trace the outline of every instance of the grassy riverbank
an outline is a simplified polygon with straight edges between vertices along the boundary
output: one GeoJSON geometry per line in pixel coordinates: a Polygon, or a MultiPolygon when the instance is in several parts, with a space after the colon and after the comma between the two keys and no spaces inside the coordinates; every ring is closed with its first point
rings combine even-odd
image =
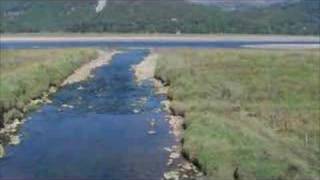
{"type": "Polygon", "coordinates": [[[190,158],[198,163],[208,176],[220,179],[268,179],[280,177],[284,179],[315,179],[319,174],[320,166],[319,157],[320,153],[319,146],[320,134],[319,118],[320,96],[319,92],[320,52],[314,51],[239,50],[169,50],[162,53],[157,62],[156,76],[169,85],[168,96],[172,99],[171,106],[175,113],[185,116],[185,127],[183,149],[190,158]]]}
{"type": "Polygon", "coordinates": [[[41,97],[51,87],[58,87],[66,77],[70,75],[73,71],[84,63],[89,61],[97,57],[97,52],[92,49],[56,49],[52,50],[1,50],[0,73],[1,71],[0,82],[0,125],[3,127],[5,123],[9,123],[16,119],[22,118],[24,112],[28,111],[30,108],[30,101],[41,97]]]}

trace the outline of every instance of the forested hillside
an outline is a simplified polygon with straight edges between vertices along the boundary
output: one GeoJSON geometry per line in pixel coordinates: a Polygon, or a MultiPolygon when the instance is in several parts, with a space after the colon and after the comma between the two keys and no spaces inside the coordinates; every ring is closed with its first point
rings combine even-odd
{"type": "Polygon", "coordinates": [[[200,4],[190,3],[184,0],[176,0],[172,1],[166,0],[109,0],[97,13],[97,0],[71,0],[49,1],[29,0],[25,1],[13,0],[1,0],[1,24],[0,28],[1,32],[123,32],[146,33],[235,33],[252,33],[275,34],[319,34],[320,17],[319,12],[320,12],[319,1],[307,0],[289,4],[275,4],[258,8],[249,8],[242,10],[226,10],[218,6],[208,6],[200,4]]]}

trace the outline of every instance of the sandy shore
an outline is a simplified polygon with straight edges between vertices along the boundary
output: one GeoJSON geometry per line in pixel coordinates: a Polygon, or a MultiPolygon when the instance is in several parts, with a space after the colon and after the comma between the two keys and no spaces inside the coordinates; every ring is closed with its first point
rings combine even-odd
{"type": "Polygon", "coordinates": [[[150,55],[145,58],[142,62],[138,64],[133,66],[134,71],[136,80],[139,84],[140,83],[145,80],[149,79],[153,79],[155,70],[156,63],[157,57],[158,59],[158,54],[151,52],[150,55]]]}
{"type": "Polygon", "coordinates": [[[272,44],[256,45],[247,45],[241,46],[245,48],[262,49],[320,49],[320,45],[319,43],[317,44],[272,44]]]}
{"type": "Polygon", "coordinates": [[[113,55],[117,53],[117,51],[113,50],[108,50],[104,51],[100,50],[98,51],[99,55],[97,59],[93,60],[86,64],[82,66],[78,69],[71,75],[66,79],[64,81],[61,85],[61,86],[65,86],[65,85],[74,83],[79,82],[85,80],[89,77],[92,70],[100,66],[107,64],[111,61],[113,55]]]}
{"type": "MultiPolygon", "coordinates": [[[[140,84],[144,81],[146,80],[150,80],[152,81],[155,88],[157,94],[167,94],[168,90],[168,87],[164,87],[160,81],[154,78],[157,58],[160,56],[155,52],[153,50],[143,61],[133,67],[135,78],[138,84],[140,84]]],[[[183,118],[179,116],[175,116],[171,114],[168,117],[168,121],[170,125],[172,132],[175,136],[176,137],[178,142],[180,141],[183,129],[182,127],[183,123],[183,118]]],[[[170,102],[169,100],[165,100],[161,102],[161,103],[166,111],[170,114],[170,102]]]]}
{"type": "Polygon", "coordinates": [[[102,34],[93,33],[83,34],[75,34],[69,33],[63,34],[1,34],[0,39],[1,42],[29,41],[33,41],[48,42],[57,41],[61,42],[70,41],[74,41],[78,42],[85,41],[183,41],[242,41],[249,42],[254,41],[277,42],[312,42],[319,43],[319,36],[299,36],[277,35],[248,35],[226,34],[209,34],[205,35],[201,34],[184,34],[180,35],[166,34],[102,34]]]}

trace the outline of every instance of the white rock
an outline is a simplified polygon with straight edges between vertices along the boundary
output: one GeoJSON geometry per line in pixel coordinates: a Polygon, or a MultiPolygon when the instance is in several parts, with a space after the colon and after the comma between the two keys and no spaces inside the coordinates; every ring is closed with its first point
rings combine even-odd
{"type": "Polygon", "coordinates": [[[51,104],[52,102],[52,100],[48,99],[46,99],[46,103],[51,104]]]}
{"type": "Polygon", "coordinates": [[[49,88],[49,93],[55,93],[57,90],[57,88],[56,88],[52,86],[52,87],[49,88]]]}
{"type": "Polygon", "coordinates": [[[16,135],[14,136],[13,136],[9,139],[11,139],[9,143],[9,144],[14,145],[16,145],[20,143],[20,137],[16,135]]]}
{"type": "Polygon", "coordinates": [[[195,175],[199,177],[202,176],[204,175],[202,174],[204,173],[200,172],[195,175]]]}
{"type": "Polygon", "coordinates": [[[147,101],[148,98],[147,97],[142,97],[138,102],[140,105],[144,105],[147,101]]]}
{"type": "Polygon", "coordinates": [[[171,153],[169,157],[172,159],[176,159],[180,157],[180,154],[175,152],[171,153]]]}
{"type": "Polygon", "coordinates": [[[156,134],[156,131],[152,130],[149,130],[148,133],[149,135],[153,135],[156,134]]]}
{"type": "Polygon", "coordinates": [[[167,163],[167,166],[169,166],[173,164],[173,159],[169,159],[167,163]]]}
{"type": "Polygon", "coordinates": [[[188,175],[184,174],[181,176],[186,179],[189,178],[188,175]]]}
{"type": "Polygon", "coordinates": [[[154,127],[156,124],[156,120],[155,119],[151,119],[150,124],[151,127],[154,127]]]}
{"type": "Polygon", "coordinates": [[[192,170],[193,169],[191,164],[187,163],[183,164],[182,168],[186,170],[192,170]]]}
{"type": "Polygon", "coordinates": [[[84,89],[83,86],[80,85],[77,89],[78,90],[83,90],[84,89]]]}
{"type": "Polygon", "coordinates": [[[36,99],[31,101],[31,105],[38,105],[44,102],[42,102],[42,99],[41,99],[36,99]]]}
{"type": "Polygon", "coordinates": [[[64,108],[70,108],[70,109],[74,108],[72,105],[64,104],[61,106],[64,108]]]}
{"type": "Polygon", "coordinates": [[[5,152],[4,148],[2,144],[0,144],[0,158],[3,158],[5,156],[5,152]]]}
{"type": "Polygon", "coordinates": [[[167,180],[179,180],[179,173],[175,171],[171,171],[164,174],[164,179],[167,180]]]}
{"type": "Polygon", "coordinates": [[[172,149],[168,147],[164,147],[164,150],[168,152],[171,152],[172,150],[172,149]]]}

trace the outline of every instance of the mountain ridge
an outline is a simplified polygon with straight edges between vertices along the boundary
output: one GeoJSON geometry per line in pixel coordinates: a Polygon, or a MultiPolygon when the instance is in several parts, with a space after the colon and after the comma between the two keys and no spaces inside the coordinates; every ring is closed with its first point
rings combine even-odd
{"type": "Polygon", "coordinates": [[[0,11],[1,15],[0,32],[110,32],[133,33],[233,33],[256,34],[301,34],[318,35],[320,22],[320,7],[317,1],[302,0],[295,3],[285,3],[281,5],[269,3],[270,5],[257,8],[246,8],[239,11],[226,11],[222,8],[217,6],[205,6],[200,4],[188,3],[184,0],[176,0],[172,1],[166,0],[108,0],[103,8],[99,7],[97,12],[98,0],[92,0],[81,1],[71,0],[47,1],[32,0],[22,3],[21,0],[0,1],[0,11]]]}

